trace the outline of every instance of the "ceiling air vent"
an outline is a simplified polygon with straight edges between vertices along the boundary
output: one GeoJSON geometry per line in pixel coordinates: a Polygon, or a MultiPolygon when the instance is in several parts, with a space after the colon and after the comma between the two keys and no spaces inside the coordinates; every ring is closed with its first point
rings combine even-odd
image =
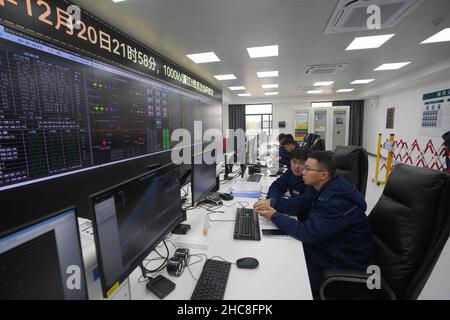
{"type": "Polygon", "coordinates": [[[328,64],[324,65],[308,65],[304,73],[306,75],[332,75],[336,74],[344,69],[348,64],[328,64]]]}
{"type": "Polygon", "coordinates": [[[331,17],[324,31],[325,34],[358,31],[368,30],[367,22],[372,13],[367,13],[367,8],[371,5],[376,5],[380,8],[381,18],[381,29],[392,27],[414,10],[424,0],[340,0],[331,17]]]}

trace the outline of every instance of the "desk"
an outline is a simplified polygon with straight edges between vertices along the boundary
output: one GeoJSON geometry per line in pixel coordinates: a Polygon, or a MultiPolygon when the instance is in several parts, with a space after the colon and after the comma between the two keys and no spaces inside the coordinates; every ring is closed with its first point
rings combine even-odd
{"type": "MultiPolygon", "coordinates": [[[[191,249],[191,253],[202,253],[208,255],[208,258],[219,256],[230,262],[235,263],[237,259],[244,257],[256,257],[259,262],[259,267],[252,270],[238,268],[233,264],[231,268],[224,298],[226,300],[307,300],[312,299],[312,295],[304,256],[302,243],[292,237],[278,238],[270,238],[262,236],[261,241],[238,240],[233,239],[234,222],[210,222],[209,236],[212,241],[208,250],[191,249]]],[[[176,283],[176,288],[164,299],[175,300],[189,300],[197,283],[186,268],[181,277],[173,277],[167,274],[166,270],[159,273],[176,283]]],[[[157,299],[152,293],[147,291],[144,282],[138,283],[141,272],[139,268],[130,275],[131,297],[136,300],[152,300],[157,299]]],[[[227,205],[237,204],[229,208],[223,207],[217,210],[226,213],[214,213],[209,216],[213,220],[235,220],[236,210],[239,206],[238,201],[247,202],[251,208],[257,199],[241,198],[236,198],[230,202],[223,202],[227,205]]],[[[188,219],[185,223],[190,224],[192,228],[188,234],[201,236],[203,232],[204,217],[208,213],[206,209],[198,208],[188,211],[188,219]]],[[[190,267],[192,274],[198,279],[201,273],[205,260],[190,267]]],[[[265,176],[261,180],[263,187],[263,192],[267,192],[269,186],[275,179],[265,176]]],[[[261,229],[269,222],[260,218],[261,229]]],[[[230,188],[227,183],[221,187],[221,191],[226,191],[230,188]]],[[[170,257],[175,250],[169,242],[170,257]]],[[[148,267],[156,267],[162,262],[158,261],[148,267]]],[[[164,247],[160,247],[160,252],[164,255],[166,251],[164,247]]],[[[197,261],[197,257],[192,257],[191,262],[197,261]]]]}

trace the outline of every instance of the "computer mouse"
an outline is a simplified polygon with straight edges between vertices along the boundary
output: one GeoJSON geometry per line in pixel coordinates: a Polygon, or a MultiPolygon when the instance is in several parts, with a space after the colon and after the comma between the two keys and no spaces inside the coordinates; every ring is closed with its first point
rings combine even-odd
{"type": "Polygon", "coordinates": [[[220,194],[219,195],[219,196],[222,200],[227,201],[231,201],[235,198],[230,194],[224,193],[220,194]]]}
{"type": "Polygon", "coordinates": [[[258,267],[259,265],[258,259],[250,257],[246,257],[246,258],[237,259],[236,264],[238,268],[249,269],[254,269],[258,267]]]}

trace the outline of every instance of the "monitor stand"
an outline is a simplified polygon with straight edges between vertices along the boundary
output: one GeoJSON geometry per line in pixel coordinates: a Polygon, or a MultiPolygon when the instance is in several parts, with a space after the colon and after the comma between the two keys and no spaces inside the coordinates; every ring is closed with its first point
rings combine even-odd
{"type": "Polygon", "coordinates": [[[221,199],[217,194],[213,193],[203,198],[205,199],[201,200],[197,203],[198,205],[205,204],[213,206],[219,206],[223,205],[222,199],[221,199]]]}
{"type": "Polygon", "coordinates": [[[171,232],[174,234],[182,235],[186,235],[187,233],[191,228],[192,227],[188,224],[180,224],[171,232]]]}

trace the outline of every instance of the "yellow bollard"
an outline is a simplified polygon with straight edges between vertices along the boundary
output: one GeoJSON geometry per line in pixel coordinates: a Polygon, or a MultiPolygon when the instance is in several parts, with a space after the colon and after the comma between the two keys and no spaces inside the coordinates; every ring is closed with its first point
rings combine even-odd
{"type": "Polygon", "coordinates": [[[393,150],[393,146],[395,138],[395,135],[391,133],[389,143],[390,141],[390,147],[388,155],[386,172],[384,184],[386,184],[388,180],[392,168],[393,150]]]}
{"type": "Polygon", "coordinates": [[[380,132],[378,140],[377,156],[376,161],[376,165],[375,178],[371,180],[374,181],[372,182],[379,184],[378,182],[379,174],[379,167],[381,155],[381,147],[382,135],[380,132]]]}

